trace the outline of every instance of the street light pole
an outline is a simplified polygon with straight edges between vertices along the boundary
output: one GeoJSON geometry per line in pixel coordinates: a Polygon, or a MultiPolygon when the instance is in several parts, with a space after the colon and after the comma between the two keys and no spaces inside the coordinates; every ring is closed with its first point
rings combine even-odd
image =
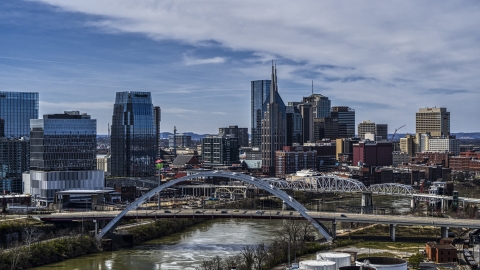
{"type": "MultiPolygon", "coordinates": [[[[161,201],[160,196],[160,191],[158,191],[158,210],[160,210],[161,201]]],[[[160,170],[158,170],[158,185],[159,187],[161,183],[160,174],[160,170]]]]}

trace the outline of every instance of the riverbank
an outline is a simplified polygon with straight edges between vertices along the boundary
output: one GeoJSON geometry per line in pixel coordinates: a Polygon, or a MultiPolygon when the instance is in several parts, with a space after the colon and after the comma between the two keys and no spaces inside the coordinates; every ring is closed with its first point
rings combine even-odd
{"type": "MultiPolygon", "coordinates": [[[[0,252],[0,269],[27,269],[61,261],[85,255],[101,252],[102,250],[96,241],[94,236],[90,234],[79,234],[60,237],[38,242],[24,240],[23,243],[17,243],[0,252]]],[[[150,240],[158,238],[182,231],[188,228],[205,221],[201,219],[167,219],[156,221],[148,224],[144,224],[123,230],[122,233],[133,235],[133,243],[138,244],[150,240]]]]}

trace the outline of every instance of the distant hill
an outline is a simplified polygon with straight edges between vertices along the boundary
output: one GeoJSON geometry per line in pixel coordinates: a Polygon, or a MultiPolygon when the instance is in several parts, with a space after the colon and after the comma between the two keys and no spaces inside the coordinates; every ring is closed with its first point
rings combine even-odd
{"type": "MultiPolygon", "coordinates": [[[[188,135],[186,136],[191,136],[192,140],[200,140],[208,135],[206,134],[198,134],[191,132],[182,132],[181,134],[188,135]]],[[[169,135],[173,135],[173,133],[169,132],[161,132],[161,138],[163,139],[167,139],[169,135]]],[[[181,133],[177,133],[179,134],[181,133]]]]}
{"type": "MultiPolygon", "coordinates": [[[[459,139],[480,139],[480,132],[459,132],[457,133],[452,133],[452,135],[454,135],[459,139]]],[[[407,134],[407,133],[397,133],[395,136],[395,139],[398,140],[398,139],[406,136],[407,134]]],[[[393,134],[388,134],[389,140],[393,134]]],[[[414,135],[414,133],[409,133],[408,134],[413,135],[414,135]]]]}
{"type": "MultiPolygon", "coordinates": [[[[459,132],[457,133],[452,133],[452,135],[454,135],[459,139],[480,139],[480,132],[459,132]]],[[[192,137],[193,140],[200,140],[205,137],[206,137],[207,134],[197,134],[193,132],[183,132],[183,134],[187,135],[192,137]]],[[[395,136],[395,140],[399,140],[399,138],[405,137],[407,134],[414,135],[414,133],[397,133],[395,136]]],[[[166,139],[167,139],[169,135],[173,135],[173,133],[169,132],[161,132],[161,138],[166,139]]],[[[97,135],[97,138],[106,138],[109,136],[105,135],[97,135]]],[[[391,138],[393,134],[388,134],[388,139],[390,139],[391,138]]]]}

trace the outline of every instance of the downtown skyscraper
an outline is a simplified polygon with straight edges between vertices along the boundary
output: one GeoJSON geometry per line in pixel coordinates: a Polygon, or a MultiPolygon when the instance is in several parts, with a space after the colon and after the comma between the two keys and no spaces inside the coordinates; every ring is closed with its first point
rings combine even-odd
{"type": "Polygon", "coordinates": [[[37,119],[39,112],[39,93],[35,92],[12,92],[0,91],[0,191],[7,192],[23,193],[22,172],[27,171],[30,165],[30,146],[29,142],[30,132],[30,119],[37,119]]]}
{"type": "Polygon", "coordinates": [[[25,193],[29,193],[35,197],[38,205],[43,206],[53,203],[56,193],[63,190],[83,190],[88,189],[93,190],[104,189],[104,172],[96,169],[96,148],[97,124],[96,119],[91,119],[90,115],[76,111],[66,111],[62,114],[45,114],[42,119],[31,119],[30,124],[30,171],[22,175],[25,186],[25,193]]]}
{"type": "Polygon", "coordinates": [[[271,84],[272,80],[257,80],[251,82],[251,147],[260,147],[262,143],[262,121],[264,117],[265,112],[264,107],[265,102],[267,102],[267,98],[270,92],[271,84]]]}
{"type": "Polygon", "coordinates": [[[8,92],[0,91],[0,119],[3,119],[4,133],[4,137],[11,139],[18,139],[22,137],[30,137],[30,119],[37,119],[39,115],[39,93],[35,92],[8,92]]]}
{"type": "Polygon", "coordinates": [[[159,118],[154,116],[154,109],[150,92],[117,92],[112,119],[111,150],[111,176],[139,177],[152,176],[155,174],[155,162],[157,155],[158,147],[157,134],[157,125],[159,118]]]}
{"type": "Polygon", "coordinates": [[[261,142],[262,160],[262,173],[273,176],[275,173],[275,155],[277,150],[282,150],[286,143],[286,107],[278,92],[277,78],[276,71],[276,67],[272,65],[272,78],[270,88],[270,92],[264,105],[265,114],[261,123],[262,131],[261,142]]]}

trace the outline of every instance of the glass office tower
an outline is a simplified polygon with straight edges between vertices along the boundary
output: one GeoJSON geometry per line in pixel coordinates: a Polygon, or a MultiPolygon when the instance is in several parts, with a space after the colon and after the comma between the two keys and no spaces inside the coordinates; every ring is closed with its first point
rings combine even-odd
{"type": "Polygon", "coordinates": [[[267,96],[269,95],[270,91],[271,80],[259,80],[255,81],[251,81],[251,147],[261,147],[262,141],[261,137],[262,135],[262,127],[261,123],[265,113],[264,104],[267,100],[267,96]]]}
{"type": "Polygon", "coordinates": [[[338,119],[339,131],[339,138],[351,138],[355,137],[355,110],[347,106],[333,106],[331,112],[331,116],[332,118],[336,118],[338,119]]]}
{"type": "Polygon", "coordinates": [[[35,92],[8,92],[0,91],[0,118],[4,120],[4,134],[6,138],[11,139],[24,137],[28,137],[30,133],[30,119],[37,119],[39,110],[39,94],[35,92]]]}
{"type": "Polygon", "coordinates": [[[96,170],[96,120],[85,114],[81,114],[77,111],[68,111],[63,114],[56,114],[44,115],[43,119],[35,119],[30,121],[31,125],[30,146],[30,170],[53,171],[65,171],[96,170]]]}
{"type": "Polygon", "coordinates": [[[150,92],[117,92],[112,119],[111,150],[111,172],[112,176],[142,177],[155,175],[155,161],[157,154],[156,128],[153,105],[150,92]]]}

